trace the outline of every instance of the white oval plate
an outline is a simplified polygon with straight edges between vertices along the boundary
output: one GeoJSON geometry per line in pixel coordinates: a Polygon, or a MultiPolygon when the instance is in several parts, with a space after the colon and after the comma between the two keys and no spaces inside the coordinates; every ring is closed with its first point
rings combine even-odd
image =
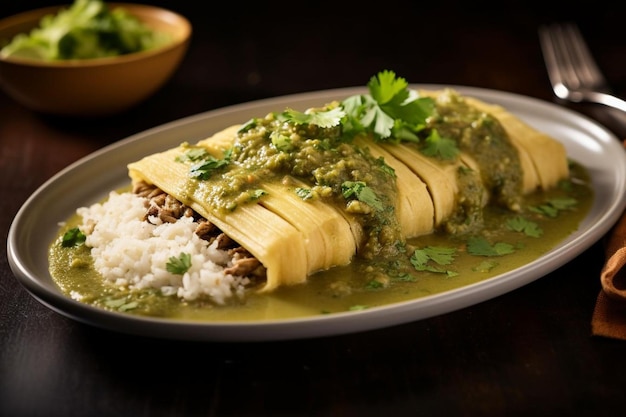
{"type": "MultiPolygon", "coordinates": [[[[73,300],[62,293],[53,281],[48,270],[47,250],[58,231],[58,223],[70,217],[78,207],[95,203],[105,197],[109,191],[128,184],[127,164],[149,154],[171,148],[184,141],[194,142],[230,125],[244,122],[253,117],[261,117],[272,111],[281,111],[288,107],[300,110],[325,104],[332,100],[366,92],[365,88],[346,88],[279,97],[224,108],[192,116],[145,131],[106,147],[85,157],[64,169],[46,182],[24,203],[12,223],[7,242],[9,265],[20,283],[39,301],[56,312],[81,322],[107,329],[136,335],[185,340],[216,341],[261,341],[296,339],[326,336],[369,330],[410,322],[457,310],[493,298],[529,283],[551,272],[574,258],[601,238],[618,219],[626,204],[626,155],[619,140],[605,128],[581,115],[561,107],[532,98],[498,91],[459,86],[451,86],[462,94],[501,105],[534,127],[551,135],[564,143],[570,157],[584,164],[590,172],[595,192],[594,204],[578,230],[547,254],[527,265],[484,281],[427,297],[365,310],[303,318],[256,322],[192,322],[142,317],[99,309],[73,300]]],[[[440,89],[442,85],[412,85],[411,88],[440,89]]]]}

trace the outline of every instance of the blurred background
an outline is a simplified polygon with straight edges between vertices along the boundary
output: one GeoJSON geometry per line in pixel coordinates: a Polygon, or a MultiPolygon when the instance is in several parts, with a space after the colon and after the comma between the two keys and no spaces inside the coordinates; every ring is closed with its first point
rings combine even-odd
{"type": "MultiPolygon", "coordinates": [[[[413,83],[461,84],[509,91],[550,99],[551,93],[537,39],[537,26],[555,21],[577,21],[593,50],[604,49],[599,63],[616,89],[620,90],[626,83],[626,57],[612,55],[612,49],[625,41],[621,27],[609,25],[622,6],[609,7],[607,1],[549,2],[544,1],[472,2],[461,1],[429,2],[390,0],[367,6],[362,2],[323,1],[298,3],[269,0],[256,2],[225,1],[216,7],[214,2],[198,2],[175,0],[147,1],[138,0],[134,3],[158,5],[183,14],[191,21],[194,31],[186,62],[202,62],[204,65],[182,65],[174,77],[143,109],[168,118],[180,117],[221,106],[272,96],[333,88],[365,85],[371,76],[382,69],[391,69],[413,83]],[[523,84],[507,75],[520,66],[528,66],[527,75],[534,80],[523,84]],[[491,57],[489,66],[481,65],[481,57],[491,57]],[[493,54],[498,56],[497,65],[493,64],[493,54]],[[528,85],[539,87],[529,92],[528,85]],[[467,37],[468,26],[473,33],[467,37]],[[519,38],[529,40],[520,44],[519,38]]],[[[40,7],[62,4],[59,0],[23,0],[4,3],[0,10],[0,17],[40,7]]]]}

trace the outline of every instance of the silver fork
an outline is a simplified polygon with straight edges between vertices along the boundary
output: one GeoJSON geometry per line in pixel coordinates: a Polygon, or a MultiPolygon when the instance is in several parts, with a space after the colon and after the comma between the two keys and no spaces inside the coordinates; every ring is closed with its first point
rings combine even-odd
{"type": "Polygon", "coordinates": [[[577,26],[571,23],[563,23],[539,27],[539,37],[544,59],[553,90],[557,97],[574,102],[590,102],[602,104],[626,112],[626,101],[609,93],[608,83],[599,69],[590,51],[577,26]]]}

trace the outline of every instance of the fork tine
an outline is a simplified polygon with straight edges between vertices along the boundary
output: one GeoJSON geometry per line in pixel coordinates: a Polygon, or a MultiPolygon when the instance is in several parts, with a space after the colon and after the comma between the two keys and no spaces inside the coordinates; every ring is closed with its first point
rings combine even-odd
{"type": "Polygon", "coordinates": [[[564,35],[564,40],[569,39],[569,49],[572,59],[575,63],[575,68],[580,69],[579,76],[587,85],[602,86],[606,84],[604,77],[590,51],[587,44],[581,34],[577,25],[573,24],[568,24],[563,26],[562,30],[564,35]]]}
{"type": "Polygon", "coordinates": [[[565,86],[567,82],[563,79],[568,75],[566,73],[571,70],[568,57],[562,57],[561,47],[558,40],[552,33],[556,30],[543,25],[539,30],[541,50],[544,56],[544,60],[550,81],[557,96],[564,99],[567,95],[567,90],[565,86]]]}
{"type": "Polygon", "coordinates": [[[540,40],[550,79],[554,85],[562,84],[574,89],[582,87],[591,88],[603,87],[607,84],[576,24],[568,24],[554,24],[548,27],[544,25],[540,30],[540,40]]]}
{"type": "Polygon", "coordinates": [[[555,24],[549,26],[541,26],[539,32],[541,46],[549,77],[555,93],[559,98],[566,98],[573,93],[566,90],[590,89],[606,89],[606,82],[577,26],[571,23],[555,24]]]}
{"type": "Polygon", "coordinates": [[[609,87],[602,73],[596,63],[576,24],[555,24],[551,26],[540,26],[538,31],[540,43],[553,92],[561,99],[577,103],[585,101],[605,105],[626,112],[626,101],[610,93],[609,87]]]}

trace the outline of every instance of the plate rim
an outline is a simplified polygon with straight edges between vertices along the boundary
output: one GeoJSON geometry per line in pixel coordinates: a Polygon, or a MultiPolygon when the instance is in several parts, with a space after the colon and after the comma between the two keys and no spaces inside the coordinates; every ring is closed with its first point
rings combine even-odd
{"type": "MultiPolygon", "coordinates": [[[[274,106],[319,100],[319,104],[324,104],[331,97],[345,97],[366,92],[365,87],[346,87],[285,95],[236,104],[196,114],[156,126],[115,142],[91,153],[70,164],[51,177],[35,190],[20,207],[10,226],[7,242],[7,256],[11,270],[20,283],[36,300],[57,313],[80,322],[112,331],[143,336],[182,340],[242,342],[301,339],[339,335],[377,329],[424,319],[461,309],[502,295],[538,279],[557,269],[588,248],[613,226],[626,206],[626,168],[621,168],[614,183],[616,199],[610,203],[591,226],[594,233],[592,239],[582,231],[575,232],[558,247],[557,257],[542,256],[529,264],[486,280],[421,298],[391,304],[355,312],[343,312],[326,315],[254,322],[215,322],[185,321],[137,316],[104,310],[74,300],[43,285],[42,278],[32,275],[18,243],[19,229],[27,220],[28,214],[39,197],[78,169],[130,147],[139,147],[152,138],[206,122],[267,108],[278,111],[274,106]],[[529,269],[545,268],[543,273],[525,274],[529,269]]],[[[560,115],[596,132],[602,146],[620,150],[626,167],[626,155],[617,137],[602,125],[586,116],[564,107],[532,97],[504,91],[469,86],[434,84],[409,84],[412,89],[435,89],[452,88],[467,96],[473,96],[491,103],[512,102],[560,115]]],[[[167,139],[154,148],[150,152],[165,151],[167,139]]],[[[603,203],[594,198],[594,205],[603,203]]],[[[116,174],[110,172],[111,182],[116,174]]]]}

